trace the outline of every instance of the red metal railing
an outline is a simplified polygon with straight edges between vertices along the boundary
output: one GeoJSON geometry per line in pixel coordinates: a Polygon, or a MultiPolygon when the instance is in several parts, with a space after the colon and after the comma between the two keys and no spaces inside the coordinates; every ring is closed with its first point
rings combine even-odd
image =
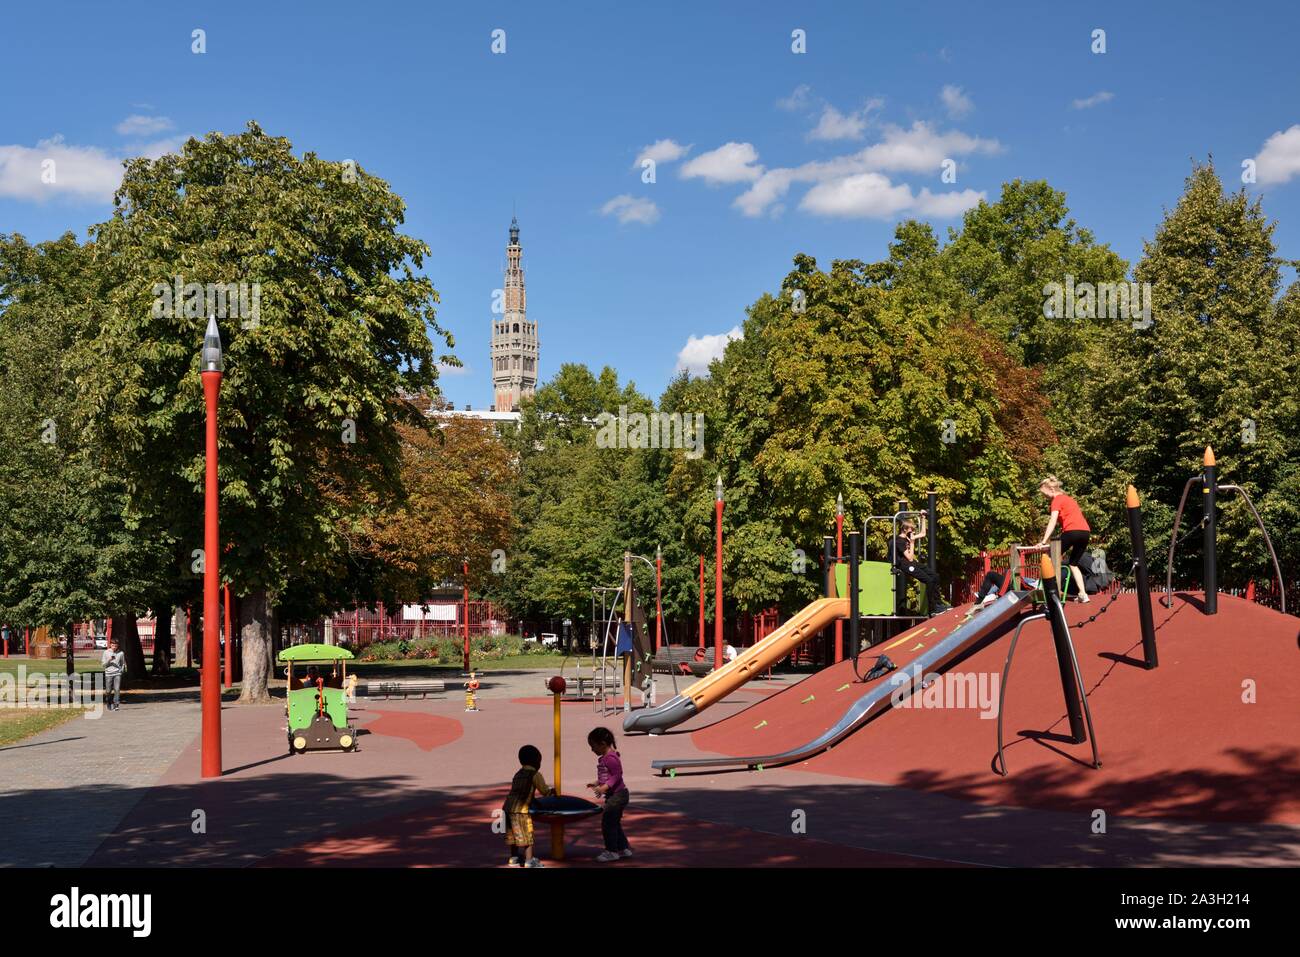
{"type": "MultiPolygon", "coordinates": [[[[347,645],[356,651],[378,641],[417,640],[423,638],[464,637],[466,608],[464,602],[432,602],[425,605],[407,605],[395,610],[380,606],[374,613],[364,608],[337,613],[328,620],[328,628],[334,643],[347,645]]],[[[505,635],[509,620],[489,601],[470,601],[467,606],[470,638],[488,635],[505,635]]],[[[323,621],[320,626],[323,635],[326,626],[323,621]]]]}

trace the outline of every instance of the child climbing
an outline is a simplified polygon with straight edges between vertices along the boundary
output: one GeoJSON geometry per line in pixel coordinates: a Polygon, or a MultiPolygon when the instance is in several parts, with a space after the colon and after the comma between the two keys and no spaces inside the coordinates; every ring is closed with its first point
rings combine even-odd
{"type": "Polygon", "coordinates": [[[940,598],[940,584],[937,575],[931,573],[928,567],[919,563],[915,556],[915,542],[926,535],[925,521],[922,517],[920,530],[912,519],[905,519],[901,522],[898,535],[890,541],[889,556],[891,564],[907,578],[913,579],[925,585],[929,612],[932,616],[947,611],[951,608],[940,598]]]}
{"type": "Polygon", "coordinates": [[[1079,564],[1090,538],[1090,527],[1076,501],[1064,493],[1062,485],[1055,475],[1049,475],[1040,483],[1039,492],[1050,500],[1051,515],[1040,544],[1047,545],[1059,521],[1061,532],[1060,538],[1062,563],[1070,567],[1072,577],[1077,589],[1075,598],[1084,604],[1089,602],[1083,575],[1079,564]]]}

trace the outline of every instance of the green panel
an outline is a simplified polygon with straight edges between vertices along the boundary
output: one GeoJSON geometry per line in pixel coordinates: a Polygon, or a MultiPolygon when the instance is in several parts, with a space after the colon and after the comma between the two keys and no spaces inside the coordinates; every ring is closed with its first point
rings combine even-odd
{"type": "Polygon", "coordinates": [[[309,725],[316,711],[316,691],[313,687],[304,689],[292,690],[287,693],[289,712],[289,727],[291,731],[303,729],[309,725]]]}
{"type": "Polygon", "coordinates": [[[351,660],[355,656],[345,648],[322,644],[303,644],[292,646],[281,651],[278,657],[279,661],[286,662],[351,660]]]}
{"type": "MultiPolygon", "coordinates": [[[[289,718],[289,729],[295,731],[308,727],[317,711],[317,693],[315,688],[306,688],[288,692],[289,718]]],[[[337,730],[347,726],[347,702],[345,692],[341,689],[327,687],[323,689],[326,713],[337,730]]]]}
{"type": "Polygon", "coordinates": [[[341,689],[328,687],[324,689],[325,709],[336,729],[341,729],[347,727],[348,722],[346,693],[341,689]]]}
{"type": "MultiPolygon", "coordinates": [[[[867,561],[859,563],[859,614],[864,615],[893,615],[893,596],[894,578],[891,565],[887,562],[867,561]]],[[[848,596],[848,563],[841,563],[836,568],[836,582],[837,594],[848,596]]]]}

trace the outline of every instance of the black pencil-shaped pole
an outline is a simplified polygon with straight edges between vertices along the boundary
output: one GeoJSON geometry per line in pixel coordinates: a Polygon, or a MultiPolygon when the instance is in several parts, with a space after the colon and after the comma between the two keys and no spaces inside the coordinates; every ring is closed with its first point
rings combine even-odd
{"type": "Polygon", "coordinates": [[[1148,671],[1159,666],[1153,621],[1140,498],[1134,486],[1128,485],[1126,499],[1128,520],[1134,564],[1135,579],[1144,662],[1148,671]]]}
{"type": "Polygon", "coordinates": [[[860,652],[859,589],[859,567],[861,552],[861,532],[854,530],[849,532],[849,545],[848,596],[850,604],[849,629],[849,639],[850,653],[855,660],[860,652]]]}
{"type": "Polygon", "coordinates": [[[1044,594],[1058,665],[1069,723],[1071,740],[1077,744],[1087,740],[1078,684],[1076,680],[1069,642],[1068,629],[1055,571],[1050,557],[1044,554],[1041,558],[1041,570],[1044,594]]]}
{"type": "Polygon", "coordinates": [[[937,576],[937,558],[936,554],[937,534],[936,509],[937,492],[928,490],[926,507],[927,519],[927,559],[928,569],[931,574],[937,576]]]}
{"type": "Polygon", "coordinates": [[[1218,583],[1217,578],[1217,524],[1216,520],[1217,506],[1217,466],[1215,456],[1211,447],[1207,446],[1204,455],[1203,492],[1205,515],[1203,559],[1203,571],[1205,598],[1204,605],[1204,614],[1209,615],[1217,614],[1218,583]]]}

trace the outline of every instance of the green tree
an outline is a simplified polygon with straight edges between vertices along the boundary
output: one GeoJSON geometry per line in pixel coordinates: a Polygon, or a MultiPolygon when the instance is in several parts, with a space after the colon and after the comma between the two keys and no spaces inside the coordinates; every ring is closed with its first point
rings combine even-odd
{"type": "MultiPolygon", "coordinates": [[[[330,581],[371,500],[400,491],[401,422],[424,427],[425,419],[405,397],[434,390],[437,370],[431,337],[453,344],[435,319],[436,292],[419,270],[429,247],[400,232],[404,205],[383,181],[360,169],[292,152],[290,143],[250,124],[243,134],[188,141],[180,153],[129,161],[111,219],[93,229],[105,287],[102,323],[77,351],[82,416],[125,484],[132,514],[162,515],[186,557],[202,547],[203,403],[198,358],[208,315],[222,300],[206,292],[206,284],[246,284],[238,316],[219,319],[227,356],[219,427],[223,540],[232,547],[221,556],[222,572],[242,597],[243,701],[265,699],[270,665],[270,624],[274,607],[294,581],[310,580],[318,570],[330,581]],[[185,295],[167,296],[178,282],[185,295]]],[[[349,594],[317,597],[342,603],[349,594]]]]}
{"type": "MultiPolygon", "coordinates": [[[[1151,284],[1154,321],[1148,329],[1115,323],[1088,352],[1079,405],[1087,410],[1051,457],[1064,477],[1071,477],[1102,535],[1113,541],[1117,554],[1127,559],[1122,502],[1125,483],[1134,483],[1143,494],[1150,553],[1159,556],[1167,549],[1174,509],[1187,480],[1198,472],[1206,445],[1215,448],[1222,482],[1239,484],[1251,492],[1292,568],[1296,559],[1300,449],[1295,381],[1300,322],[1295,288],[1279,302],[1280,274],[1272,233],[1259,201],[1241,192],[1226,195],[1212,165],[1195,165],[1179,202],[1165,217],[1135,270],[1137,280],[1151,284]]],[[[1224,497],[1219,547],[1225,582],[1270,575],[1263,543],[1246,509],[1224,497]]],[[[1183,547],[1180,572],[1199,581],[1200,535],[1192,533],[1183,547]]],[[[1193,488],[1183,528],[1194,530],[1202,515],[1200,497],[1193,488]]]]}
{"type": "MultiPolygon", "coordinates": [[[[964,215],[961,230],[950,230],[950,243],[942,250],[943,271],[957,290],[956,311],[968,312],[977,323],[1002,338],[1026,366],[1044,369],[1044,387],[1053,401],[1053,419],[1058,426],[1080,412],[1073,403],[1079,364],[1087,344],[1107,322],[1044,316],[1047,284],[1065,284],[1070,276],[1077,283],[1120,282],[1125,276],[1128,264],[1070,217],[1065,195],[1042,181],[1014,181],[1004,184],[997,202],[982,202],[964,215]]],[[[932,286],[950,295],[954,286],[932,281],[932,286]]]]}
{"type": "MultiPolygon", "coordinates": [[[[57,240],[33,246],[18,236],[0,237],[0,516],[0,619],[28,626],[51,624],[67,634],[73,623],[101,617],[134,617],[165,593],[170,542],[159,530],[139,521],[126,520],[125,486],[104,464],[96,446],[88,442],[77,421],[78,389],[67,357],[94,327],[99,302],[93,245],[80,245],[70,233],[57,240]]],[[[145,659],[130,630],[122,638],[130,676],[143,677],[145,659]]]]}

